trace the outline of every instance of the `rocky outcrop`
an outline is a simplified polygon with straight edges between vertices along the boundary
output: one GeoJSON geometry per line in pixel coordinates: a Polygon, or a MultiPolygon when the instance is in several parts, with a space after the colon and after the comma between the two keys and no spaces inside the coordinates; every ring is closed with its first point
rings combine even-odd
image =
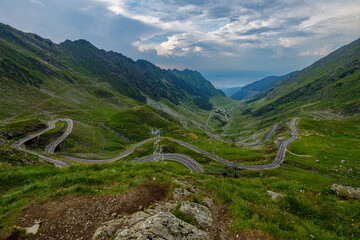
{"type": "Polygon", "coordinates": [[[334,184],[330,186],[331,190],[335,191],[338,195],[347,196],[347,197],[360,199],[360,188],[354,188],[349,186],[345,186],[337,184],[334,184]]]}
{"type": "Polygon", "coordinates": [[[175,201],[179,201],[179,200],[184,198],[189,195],[193,193],[190,192],[185,189],[180,188],[176,188],[175,190],[174,188],[173,197],[175,201]]]}
{"type": "MultiPolygon", "coordinates": [[[[194,240],[201,239],[210,239],[209,233],[179,219],[170,212],[177,207],[177,202],[194,193],[190,192],[193,188],[189,191],[181,188],[176,188],[173,193],[173,200],[167,202],[157,203],[148,208],[133,214],[125,216],[121,218],[112,220],[104,223],[101,227],[98,228],[93,236],[92,240],[106,240],[116,235],[116,240],[135,239],[156,239],[161,240],[174,239],[190,239],[194,240]]],[[[187,201],[181,203],[180,210],[184,213],[193,216],[201,228],[208,230],[212,225],[213,219],[210,211],[208,207],[212,206],[213,202],[210,198],[204,197],[203,201],[204,205],[187,201]]]]}
{"type": "Polygon", "coordinates": [[[180,211],[186,214],[193,216],[196,220],[199,226],[204,229],[207,229],[211,227],[213,221],[210,210],[206,207],[200,204],[187,201],[185,201],[181,203],[180,211]]]}
{"type": "Polygon", "coordinates": [[[120,220],[113,220],[103,223],[103,225],[97,229],[95,233],[92,238],[92,240],[106,240],[108,239],[115,234],[118,229],[124,224],[124,222],[121,218],[120,220]]]}
{"type": "Polygon", "coordinates": [[[185,239],[200,240],[209,239],[208,233],[199,229],[194,226],[183,221],[177,218],[169,212],[162,212],[155,215],[137,223],[137,224],[120,229],[117,233],[116,240],[140,239],[142,240],[149,239],[170,240],[181,239],[185,239]]]}
{"type": "Polygon", "coordinates": [[[211,208],[213,204],[213,200],[207,197],[204,197],[202,202],[203,202],[204,205],[210,208],[210,206],[211,208]]]}

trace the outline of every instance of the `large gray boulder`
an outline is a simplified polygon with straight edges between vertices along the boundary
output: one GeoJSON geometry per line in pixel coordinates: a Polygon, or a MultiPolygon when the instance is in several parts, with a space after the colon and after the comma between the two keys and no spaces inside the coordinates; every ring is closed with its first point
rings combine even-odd
{"type": "Polygon", "coordinates": [[[204,240],[209,239],[209,234],[199,229],[194,226],[183,221],[177,218],[169,212],[162,212],[155,215],[137,223],[135,225],[129,226],[124,227],[117,232],[116,240],[145,240],[149,239],[156,240],[183,240],[187,239],[192,240],[204,240]]]}
{"type": "Polygon", "coordinates": [[[103,223],[103,225],[97,229],[95,233],[92,238],[92,240],[106,240],[108,239],[116,233],[116,232],[124,223],[123,219],[118,219],[120,220],[113,220],[103,223]]]}
{"type": "Polygon", "coordinates": [[[124,218],[109,221],[104,223],[101,227],[98,228],[92,238],[92,240],[107,240],[114,235],[117,231],[119,229],[123,226],[132,226],[138,223],[139,222],[143,221],[147,218],[151,216],[150,215],[144,212],[138,212],[131,215],[123,217],[124,218]]]}
{"type": "Polygon", "coordinates": [[[180,207],[180,211],[186,214],[190,215],[194,217],[201,228],[206,229],[210,228],[212,226],[213,218],[212,220],[212,215],[209,209],[206,207],[200,204],[192,202],[187,201],[183,201],[185,202],[182,202],[180,207]]]}

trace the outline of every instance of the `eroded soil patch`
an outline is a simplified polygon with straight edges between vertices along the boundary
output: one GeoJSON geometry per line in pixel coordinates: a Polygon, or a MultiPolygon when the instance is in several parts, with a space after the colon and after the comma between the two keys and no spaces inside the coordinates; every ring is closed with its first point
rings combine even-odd
{"type": "MultiPolygon", "coordinates": [[[[34,204],[23,211],[23,215],[20,219],[18,225],[22,227],[28,227],[33,225],[36,220],[42,220],[40,232],[30,239],[48,240],[53,239],[90,239],[98,227],[104,222],[110,220],[112,213],[123,214],[130,214],[136,212],[140,207],[145,208],[155,202],[164,200],[168,194],[168,189],[154,184],[149,185],[143,185],[135,188],[124,194],[97,196],[92,197],[86,196],[68,196],[55,200],[51,200],[43,204],[34,204]]],[[[11,237],[7,239],[25,239],[22,237],[11,237]]]]}

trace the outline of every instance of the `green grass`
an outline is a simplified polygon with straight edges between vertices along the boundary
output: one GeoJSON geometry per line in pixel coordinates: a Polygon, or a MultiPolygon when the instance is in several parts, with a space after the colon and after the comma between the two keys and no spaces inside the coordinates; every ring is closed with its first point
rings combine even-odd
{"type": "Polygon", "coordinates": [[[132,108],[125,109],[116,113],[112,116],[108,122],[109,126],[118,131],[132,141],[137,142],[151,137],[150,130],[151,127],[156,128],[162,128],[162,134],[166,134],[170,132],[174,131],[180,128],[176,119],[171,116],[152,107],[144,105],[132,108]]]}
{"type": "Polygon", "coordinates": [[[39,120],[35,118],[26,118],[17,121],[13,121],[10,123],[5,124],[1,126],[0,127],[0,136],[9,139],[15,138],[28,133],[31,132],[37,131],[40,129],[45,128],[45,124],[39,120]]]}
{"type": "MultiPolygon", "coordinates": [[[[356,239],[360,236],[359,225],[359,221],[360,213],[358,209],[359,205],[359,200],[352,200],[345,202],[341,202],[333,195],[327,193],[326,188],[329,182],[320,175],[318,175],[313,179],[321,182],[314,185],[310,182],[299,181],[299,178],[287,174],[288,171],[296,169],[284,169],[283,174],[275,177],[245,178],[236,179],[222,178],[212,179],[205,181],[204,186],[212,191],[216,197],[218,203],[229,205],[231,214],[236,221],[232,227],[236,232],[240,232],[244,230],[259,229],[271,235],[276,239],[356,239]],[[267,189],[285,194],[285,197],[275,201],[270,200],[270,196],[266,193],[267,189]]],[[[299,171],[302,177],[308,177],[309,171],[299,171]]]]}
{"type": "Polygon", "coordinates": [[[299,157],[288,154],[286,156],[287,162],[302,168],[315,170],[320,172],[347,184],[354,185],[360,187],[360,180],[359,176],[360,164],[360,127],[358,118],[345,120],[316,120],[301,118],[298,126],[300,130],[299,139],[292,143],[289,149],[293,153],[301,155],[310,155],[310,157],[299,157]],[[319,163],[315,162],[319,159],[319,163]]]}
{"type": "MultiPolygon", "coordinates": [[[[300,137],[288,147],[291,152],[301,155],[311,155],[311,157],[298,157],[286,153],[286,163],[277,169],[257,171],[241,171],[237,179],[190,173],[184,166],[173,162],[130,165],[127,162],[152,153],[152,142],[147,143],[130,155],[118,162],[99,165],[74,165],[64,169],[58,169],[51,166],[8,166],[3,164],[0,168],[0,180],[2,184],[0,188],[0,219],[2,231],[11,231],[11,226],[16,223],[22,209],[32,201],[40,202],[66,195],[83,195],[114,194],[125,191],[132,187],[146,183],[155,177],[160,184],[172,185],[172,178],[186,178],[211,195],[217,205],[226,206],[233,221],[230,229],[236,233],[258,229],[276,239],[358,239],[360,235],[360,202],[356,199],[339,198],[329,187],[334,183],[344,182],[352,186],[360,186],[357,171],[359,144],[359,123],[357,118],[345,120],[317,120],[301,118],[297,126],[300,137]],[[268,190],[284,194],[283,198],[272,200],[268,194],[268,190]],[[316,159],[322,159],[318,165],[314,163],[316,159]],[[349,173],[350,167],[355,172],[349,173]]],[[[223,166],[199,154],[167,140],[161,140],[164,151],[185,154],[190,156],[197,161],[208,171],[222,171],[223,166]]],[[[197,131],[190,133],[180,129],[170,133],[178,138],[192,143],[204,148],[207,142],[212,143],[212,140],[200,140],[207,135],[197,131]]],[[[249,151],[245,148],[232,152],[230,147],[223,145],[224,154],[243,154],[251,157],[258,151],[266,151],[267,147],[249,151]]],[[[191,223],[193,219],[175,209],[174,214],[184,220],[191,223]]],[[[85,135],[91,128],[85,128],[79,132],[85,135]]],[[[284,124],[284,130],[278,133],[285,136],[287,128],[284,124]]]]}
{"type": "Polygon", "coordinates": [[[20,210],[33,200],[38,201],[44,201],[66,195],[85,195],[108,194],[114,194],[125,191],[130,188],[146,182],[150,182],[155,177],[159,184],[169,184],[171,179],[172,171],[180,176],[190,176],[188,170],[180,165],[173,163],[169,163],[164,165],[154,164],[149,164],[145,169],[143,165],[132,165],[117,163],[112,164],[92,165],[73,165],[65,169],[59,169],[51,166],[9,167],[5,165],[1,165],[0,170],[0,180],[2,183],[0,187],[0,204],[1,208],[0,213],[0,229],[4,230],[8,227],[14,225],[20,210]]]}
{"type": "Polygon", "coordinates": [[[0,168],[2,163],[8,165],[14,166],[29,165],[46,165],[49,163],[45,162],[40,162],[38,157],[34,155],[26,153],[27,152],[20,151],[16,149],[11,148],[7,145],[0,144],[0,168]]]}
{"type": "Polygon", "coordinates": [[[55,123],[55,128],[52,129],[46,132],[38,137],[31,140],[25,143],[26,147],[31,148],[29,149],[35,150],[40,152],[44,150],[50,143],[54,141],[59,137],[66,131],[67,127],[67,123],[62,121],[60,121],[55,123]]]}
{"type": "Polygon", "coordinates": [[[182,220],[185,222],[190,223],[188,224],[196,225],[196,220],[192,216],[182,212],[180,210],[181,203],[178,203],[175,209],[172,211],[171,212],[173,215],[182,220]]]}
{"type": "MultiPolygon", "coordinates": [[[[0,202],[0,221],[1,231],[8,231],[16,222],[21,210],[31,202],[43,202],[47,200],[69,195],[86,195],[115,194],[126,191],[132,187],[149,182],[155,177],[158,184],[171,185],[173,177],[192,179],[199,182],[198,186],[212,196],[217,204],[228,207],[234,223],[229,227],[236,232],[253,229],[259,229],[277,239],[310,239],[312,234],[316,239],[357,239],[360,235],[360,204],[358,200],[348,200],[342,203],[328,188],[334,181],[315,173],[287,165],[279,169],[268,171],[262,171],[262,175],[254,174],[237,179],[218,177],[207,175],[191,174],[188,170],[179,164],[168,162],[167,164],[155,163],[133,165],[117,163],[90,165],[74,165],[64,169],[58,169],[51,166],[27,166],[12,167],[4,166],[0,168],[1,193],[0,202]],[[283,193],[285,197],[275,201],[270,199],[267,190],[283,193]]],[[[187,222],[192,223],[192,219],[175,209],[174,214],[187,222]]]]}
{"type": "Polygon", "coordinates": [[[109,132],[101,126],[95,126],[87,124],[82,123],[78,121],[74,121],[74,127],[72,132],[69,136],[60,147],[60,152],[64,154],[69,153],[82,157],[104,157],[112,155],[121,151],[125,149],[128,143],[118,134],[109,132]]]}

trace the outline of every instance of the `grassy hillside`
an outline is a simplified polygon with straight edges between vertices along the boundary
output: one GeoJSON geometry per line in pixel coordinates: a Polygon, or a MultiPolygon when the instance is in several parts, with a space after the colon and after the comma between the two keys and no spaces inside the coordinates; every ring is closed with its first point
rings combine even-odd
{"type": "MultiPolygon", "coordinates": [[[[196,71],[163,70],[144,60],[134,61],[120,54],[98,49],[85,40],[67,41],[59,45],[33,34],[23,33],[4,25],[0,25],[0,234],[0,239],[24,239],[24,216],[33,208],[33,215],[50,206],[40,220],[45,222],[49,216],[63,223],[63,213],[81,213],[84,219],[72,217],[81,230],[88,221],[96,228],[116,211],[121,217],[130,213],[121,209],[99,211],[112,203],[109,199],[124,197],[129,206],[139,201],[126,199],[127,194],[140,189],[162,191],[162,197],[157,199],[140,194],[136,197],[147,202],[132,206],[131,213],[154,204],[158,200],[169,201],[174,187],[190,188],[177,183],[179,179],[197,188],[192,200],[200,203],[206,194],[215,200],[215,208],[227,226],[220,231],[230,232],[235,239],[360,239],[360,201],[345,192],[337,193],[329,188],[334,183],[360,188],[359,167],[360,144],[359,105],[359,50],[360,40],[338,50],[304,70],[291,76],[255,98],[240,102],[224,96],[196,71]],[[48,119],[71,118],[74,123],[74,130],[57,149],[57,153],[93,158],[113,157],[127,149],[133,144],[150,137],[150,127],[162,128],[161,143],[164,153],[176,153],[190,156],[202,166],[206,174],[192,173],[182,165],[169,161],[134,165],[129,162],[153,152],[153,141],[148,142],[117,162],[101,164],[88,164],[74,163],[67,168],[59,169],[30,154],[11,148],[11,144],[25,136],[45,128],[48,119]],[[299,138],[289,145],[284,164],[277,169],[254,171],[227,169],[220,163],[169,140],[174,137],[233,162],[248,164],[268,164],[276,158],[278,138],[288,139],[292,115],[300,117],[297,123],[299,138]],[[326,120],[312,111],[325,110],[346,114],[349,118],[334,117],[326,120]],[[250,146],[259,143],[276,123],[280,123],[273,136],[263,146],[250,146]],[[95,207],[96,214],[106,216],[101,221],[88,213],[95,207]],[[280,193],[278,199],[272,199],[268,191],[280,193]],[[210,131],[228,142],[211,137],[210,131]],[[59,203],[66,207],[57,213],[59,203]]],[[[28,144],[40,153],[47,144],[62,134],[66,128],[65,122],[58,122],[54,129],[28,144]]]]}
{"type": "MultiPolygon", "coordinates": [[[[73,132],[66,141],[59,146],[58,150],[63,153],[84,154],[108,156],[125,149],[130,143],[149,137],[149,127],[162,127],[165,133],[180,128],[179,118],[185,119],[192,114],[198,118],[194,112],[201,112],[206,120],[207,111],[213,107],[208,100],[214,96],[222,97],[222,93],[214,88],[200,73],[193,71],[164,70],[145,60],[134,61],[119,53],[102,51],[85,40],[67,41],[58,45],[31,33],[24,33],[6,25],[0,24],[0,117],[1,139],[12,139],[31,131],[31,123],[25,122],[30,119],[41,123],[44,128],[46,120],[64,117],[74,119],[75,127],[73,132]],[[147,98],[155,103],[159,101],[172,113],[176,110],[181,108],[186,110],[190,114],[173,116],[144,104],[147,98]],[[18,121],[27,129],[11,129],[10,125],[15,126],[18,121]]],[[[41,141],[40,149],[53,138],[42,137],[48,141],[41,141]]],[[[188,123],[191,128],[197,127],[188,123]]],[[[57,132],[54,137],[61,133],[57,132]]]]}
{"type": "Polygon", "coordinates": [[[360,89],[360,39],[359,39],[333,52],[301,71],[282,81],[274,87],[263,93],[253,99],[247,101],[250,112],[255,116],[267,116],[277,114],[281,114],[299,112],[301,108],[312,110],[323,110],[330,109],[334,112],[353,115],[359,113],[360,109],[359,93],[360,89]]]}
{"type": "MultiPolygon", "coordinates": [[[[209,96],[222,95],[222,92],[217,90],[199,73],[188,70],[175,72],[161,69],[149,62],[142,60],[135,61],[119,53],[103,51],[97,48],[85,40],[72,41],[68,40],[58,45],[40,37],[34,34],[24,33],[4,24],[0,24],[0,70],[1,82],[8,81],[13,81],[25,87],[29,85],[38,89],[44,89],[45,78],[52,82],[57,81],[76,85],[85,81],[93,81],[99,84],[105,84],[121,94],[145,103],[147,97],[157,101],[165,98],[178,105],[180,101],[188,101],[201,108],[211,109],[211,105],[208,101],[209,96]]],[[[12,89],[16,86],[9,85],[12,89]]]]}
{"type": "Polygon", "coordinates": [[[265,91],[274,86],[279,82],[291,76],[297,72],[293,72],[282,76],[270,76],[254,82],[243,87],[238,91],[232,94],[231,93],[231,97],[237,100],[242,100],[251,98],[260,93],[265,91]]]}
{"type": "MultiPolygon", "coordinates": [[[[2,208],[0,215],[0,236],[19,233],[21,229],[14,227],[25,208],[35,205],[40,208],[43,204],[61,199],[63,203],[75,198],[84,197],[96,198],[122,196],[128,191],[147,184],[154,184],[171,189],[177,186],[174,180],[181,179],[194,185],[214,199],[216,206],[224,208],[224,213],[230,221],[227,230],[238,236],[249,236],[267,239],[358,239],[360,235],[360,201],[346,196],[339,196],[329,188],[330,184],[343,182],[360,188],[360,182],[356,157],[359,153],[358,119],[341,122],[334,120],[321,121],[308,118],[300,121],[299,125],[300,139],[291,145],[292,154],[311,154],[309,158],[303,156],[297,157],[288,153],[286,162],[281,168],[264,171],[243,171],[238,173],[238,178],[189,173],[183,166],[173,163],[159,163],[132,165],[127,162],[151,150],[152,146],[149,144],[121,161],[115,163],[96,165],[74,165],[65,169],[58,169],[51,166],[16,166],[0,165],[0,180],[2,184],[0,190],[0,204],[2,208]],[[273,191],[285,195],[274,201],[266,191],[273,191]],[[357,131],[350,131],[355,124],[357,131]],[[347,155],[342,153],[345,145],[347,155]],[[340,155],[333,158],[331,156],[336,153],[340,155]],[[320,159],[320,163],[316,164],[315,159],[320,159]],[[341,158],[345,158],[345,162],[341,163],[341,158]]],[[[199,154],[190,155],[205,166],[210,166],[211,162],[207,161],[199,154]]],[[[164,141],[166,151],[173,149],[164,141]]],[[[201,199],[203,195],[195,195],[195,199],[201,199]]],[[[182,152],[182,148],[177,148],[176,152],[182,152]]]]}

